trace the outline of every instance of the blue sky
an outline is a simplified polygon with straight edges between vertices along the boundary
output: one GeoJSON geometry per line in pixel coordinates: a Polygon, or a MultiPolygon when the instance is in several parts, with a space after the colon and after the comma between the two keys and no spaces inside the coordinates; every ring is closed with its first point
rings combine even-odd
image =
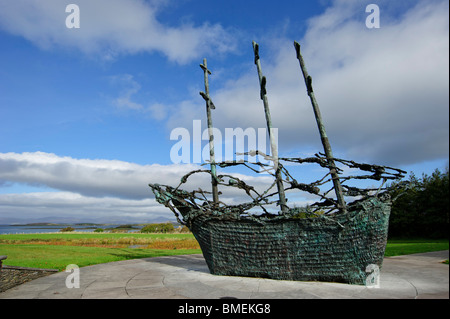
{"type": "Polygon", "coordinates": [[[292,43],[295,39],[300,42],[335,155],[359,161],[394,166],[420,175],[448,165],[449,110],[448,105],[448,1],[291,1],[105,0],[14,0],[0,0],[0,214],[0,223],[62,220],[112,222],[145,222],[157,218],[172,218],[171,213],[156,204],[147,185],[150,181],[176,184],[182,175],[197,166],[193,164],[173,164],[169,153],[176,141],[170,140],[170,132],[179,126],[191,131],[194,118],[205,122],[204,102],[198,94],[203,88],[203,74],[199,65],[205,57],[213,73],[210,78],[211,95],[217,108],[213,114],[214,125],[223,132],[227,128],[264,128],[265,124],[251,42],[259,42],[263,71],[268,79],[268,94],[274,125],[279,128],[279,151],[282,156],[307,156],[322,149],[292,43]],[[368,29],[365,24],[367,4],[376,3],[380,9],[380,29],[368,29]],[[80,29],[66,29],[66,5],[76,3],[80,9],[80,29]]]}

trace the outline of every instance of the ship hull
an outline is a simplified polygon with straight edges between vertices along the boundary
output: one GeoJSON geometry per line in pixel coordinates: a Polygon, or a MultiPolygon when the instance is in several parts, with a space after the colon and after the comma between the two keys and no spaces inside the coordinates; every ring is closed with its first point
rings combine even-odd
{"type": "Polygon", "coordinates": [[[190,228],[199,243],[208,266],[211,273],[217,275],[255,277],[268,278],[282,280],[338,282],[365,285],[370,271],[382,267],[387,238],[390,210],[390,204],[373,198],[359,205],[358,209],[334,216],[323,216],[312,218],[260,220],[250,219],[228,220],[224,218],[216,218],[207,214],[201,215],[190,221],[190,228]]]}

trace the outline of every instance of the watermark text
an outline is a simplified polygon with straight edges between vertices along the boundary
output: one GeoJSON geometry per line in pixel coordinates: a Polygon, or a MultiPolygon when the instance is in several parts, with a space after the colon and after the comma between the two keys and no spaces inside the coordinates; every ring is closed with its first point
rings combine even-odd
{"type": "Polygon", "coordinates": [[[377,4],[370,4],[366,6],[366,13],[370,13],[366,18],[365,25],[366,23],[366,27],[370,29],[375,28],[377,29],[380,28],[380,10],[377,4]]]}
{"type": "MultiPolygon", "coordinates": [[[[225,128],[224,133],[217,128],[212,128],[214,139],[214,150],[215,162],[242,162],[247,161],[253,163],[259,162],[267,165],[271,162],[269,158],[251,152],[257,150],[260,152],[269,155],[271,151],[267,144],[269,135],[266,128],[237,128],[225,128]],[[245,155],[243,153],[251,153],[245,155]]],[[[201,143],[209,140],[208,128],[202,130],[201,120],[193,120],[192,132],[185,128],[179,127],[172,130],[170,136],[170,140],[177,141],[172,147],[170,151],[170,159],[175,164],[185,163],[186,164],[195,163],[197,164],[210,161],[210,153],[209,144],[201,143]]],[[[278,128],[273,128],[271,133],[274,138],[275,145],[278,145],[278,128]]]]}
{"type": "Polygon", "coordinates": [[[70,13],[66,18],[65,23],[67,28],[69,29],[76,28],[76,29],[80,28],[80,9],[78,5],[74,4],[69,4],[68,6],[67,4],[65,11],[66,13],[70,13]]]}
{"type": "Polygon", "coordinates": [[[370,274],[366,277],[366,281],[365,284],[367,288],[380,288],[380,269],[378,265],[373,264],[369,264],[366,268],[366,272],[370,274]]]}
{"type": "Polygon", "coordinates": [[[80,288],[80,271],[78,266],[74,264],[69,264],[66,268],[65,272],[69,272],[70,273],[66,278],[66,282],[65,280],[66,287],[70,289],[75,288],[80,288]]]}

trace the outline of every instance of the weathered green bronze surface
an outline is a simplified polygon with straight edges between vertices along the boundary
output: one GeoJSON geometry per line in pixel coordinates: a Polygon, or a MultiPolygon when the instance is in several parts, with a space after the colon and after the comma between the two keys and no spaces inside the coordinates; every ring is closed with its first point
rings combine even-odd
{"type": "Polygon", "coordinates": [[[278,160],[278,147],[275,142],[273,134],[273,129],[269,106],[268,102],[266,86],[267,80],[265,76],[263,76],[261,66],[259,55],[259,45],[253,41],[254,59],[257,68],[260,85],[260,96],[263,101],[264,107],[265,116],[270,140],[273,164],[275,173],[276,184],[278,189],[279,203],[282,211],[285,212],[288,208],[286,202],[285,192],[278,160]]]}
{"type": "Polygon", "coordinates": [[[202,65],[200,65],[204,72],[205,92],[200,92],[200,95],[204,98],[206,103],[207,121],[209,138],[210,156],[211,177],[213,200],[216,205],[219,201],[218,194],[216,171],[215,155],[214,148],[214,142],[213,127],[211,113],[211,109],[215,109],[215,107],[211,100],[209,93],[209,85],[208,74],[211,74],[211,72],[207,67],[207,59],[205,58],[202,65]]]}
{"type": "MultiPolygon", "coordinates": [[[[386,244],[391,203],[387,181],[401,179],[406,172],[392,167],[361,163],[333,157],[317,104],[312,92],[311,78],[306,71],[298,43],[296,49],[323,143],[325,154],[320,153],[308,158],[287,158],[279,157],[272,143],[272,157],[255,150],[244,154],[262,156],[276,165],[272,166],[261,163],[235,162],[215,163],[211,146],[211,169],[200,169],[183,176],[179,185],[175,187],[166,185],[150,184],[157,201],[171,210],[180,223],[188,226],[198,241],[211,273],[221,275],[265,277],[274,279],[343,282],[353,284],[364,284],[367,277],[366,269],[381,268],[386,244]],[[265,172],[273,176],[273,182],[265,191],[258,191],[237,177],[216,171],[216,166],[223,169],[241,164],[255,173],[265,172]],[[315,164],[327,169],[327,174],[308,184],[298,182],[285,168],[284,164],[315,164]],[[233,187],[241,190],[251,198],[248,202],[235,205],[226,205],[216,196],[218,187],[233,187]],[[289,207],[284,192],[295,190],[317,195],[318,201],[306,207],[289,207]],[[188,192],[180,188],[193,174],[207,174],[211,176],[213,192],[200,189],[188,192]],[[362,189],[348,184],[351,180],[372,179],[381,183],[380,187],[362,189]],[[275,204],[280,209],[278,213],[270,212],[267,207],[275,204]],[[344,175],[343,167],[347,168],[353,175],[344,175]],[[334,186],[329,190],[321,190],[329,184],[334,186]],[[351,202],[345,203],[345,196],[353,198],[351,202]],[[334,189],[336,198],[328,194],[334,189]],[[213,200],[207,199],[213,193],[213,200]]],[[[269,132],[272,126],[266,94],[266,81],[261,71],[258,45],[253,43],[254,51],[269,132]]],[[[207,77],[210,73],[204,60],[205,83],[206,93],[200,93],[206,102],[208,122],[212,127],[210,109],[214,107],[209,96],[207,77]]],[[[394,183],[398,188],[402,185],[394,183]]]]}
{"type": "Polygon", "coordinates": [[[293,219],[268,219],[262,222],[244,218],[237,220],[224,220],[204,215],[193,220],[191,228],[201,247],[211,273],[218,275],[247,276],[285,280],[343,282],[354,284],[364,284],[367,277],[366,269],[368,265],[376,265],[381,269],[387,238],[390,204],[373,198],[361,203],[345,215],[339,213],[331,217],[324,217],[293,219]]]}
{"type": "Polygon", "coordinates": [[[307,88],[307,92],[312,104],[314,113],[319,131],[321,139],[328,162],[330,166],[330,172],[332,179],[336,195],[341,210],[346,211],[346,206],[340,181],[335,166],[333,159],[333,155],[332,150],[323,122],[320,110],[313,91],[312,84],[312,77],[308,73],[302,56],[300,50],[300,44],[294,40],[294,46],[296,50],[297,58],[299,62],[305,82],[307,88]]]}

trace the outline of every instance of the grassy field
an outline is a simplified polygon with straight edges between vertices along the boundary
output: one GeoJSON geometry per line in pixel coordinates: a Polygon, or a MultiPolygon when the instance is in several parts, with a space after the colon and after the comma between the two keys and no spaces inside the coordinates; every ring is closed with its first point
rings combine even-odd
{"type": "Polygon", "coordinates": [[[443,240],[421,239],[389,239],[386,247],[385,256],[388,257],[392,256],[405,255],[417,253],[421,253],[434,251],[447,250],[449,249],[449,239],[443,240]]]}
{"type": "Polygon", "coordinates": [[[0,235],[0,244],[25,244],[48,245],[78,246],[93,247],[120,248],[126,248],[130,246],[141,246],[138,248],[157,249],[199,249],[199,246],[193,235],[189,233],[181,234],[156,234],[134,233],[89,233],[74,232],[70,233],[58,233],[36,234],[28,234],[0,235]]]}
{"type": "MultiPolygon", "coordinates": [[[[47,268],[63,271],[68,264],[75,264],[80,267],[102,263],[131,259],[173,255],[194,254],[201,253],[198,243],[192,234],[151,234],[129,233],[76,233],[23,234],[13,235],[0,235],[0,255],[7,255],[8,259],[4,261],[4,265],[40,268],[47,268]]],[[[386,249],[386,256],[391,256],[449,249],[449,240],[397,240],[389,240],[386,249]]]]}
{"type": "Polygon", "coordinates": [[[15,266],[64,270],[67,265],[75,264],[80,267],[115,261],[162,256],[202,253],[198,244],[192,234],[151,234],[129,233],[76,233],[25,234],[11,235],[0,235],[0,255],[8,255],[5,265],[15,266]]]}

